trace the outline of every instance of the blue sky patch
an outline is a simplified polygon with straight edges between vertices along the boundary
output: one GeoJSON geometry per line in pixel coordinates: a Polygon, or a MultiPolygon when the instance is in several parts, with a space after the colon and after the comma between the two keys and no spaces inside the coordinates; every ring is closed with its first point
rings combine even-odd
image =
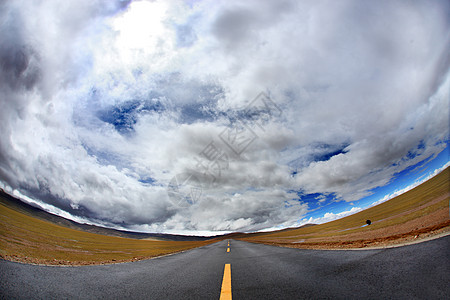
{"type": "Polygon", "coordinates": [[[101,110],[97,113],[98,118],[104,122],[111,124],[119,133],[124,134],[130,133],[134,131],[134,126],[137,122],[140,116],[147,113],[154,112],[161,113],[164,109],[164,107],[160,101],[151,99],[153,100],[130,100],[115,106],[112,106],[108,108],[101,110]]]}

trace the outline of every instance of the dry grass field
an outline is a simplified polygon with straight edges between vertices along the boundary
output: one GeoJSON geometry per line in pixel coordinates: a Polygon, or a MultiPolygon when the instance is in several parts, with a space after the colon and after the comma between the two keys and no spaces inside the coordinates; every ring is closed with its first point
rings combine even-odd
{"type": "Polygon", "coordinates": [[[139,260],[177,252],[201,246],[212,242],[204,241],[171,241],[143,240],[102,235],[76,230],[41,220],[12,209],[0,203],[0,257],[9,260],[31,263],[57,265],[78,265],[112,263],[139,260]]]}
{"type": "Polygon", "coordinates": [[[450,169],[447,168],[435,177],[407,192],[388,201],[350,216],[324,224],[274,232],[249,234],[242,238],[244,240],[290,247],[301,248],[326,249],[381,247],[412,242],[438,234],[443,234],[450,232],[449,208],[450,190],[450,169]],[[371,226],[364,226],[367,219],[372,221],[371,226]]]}

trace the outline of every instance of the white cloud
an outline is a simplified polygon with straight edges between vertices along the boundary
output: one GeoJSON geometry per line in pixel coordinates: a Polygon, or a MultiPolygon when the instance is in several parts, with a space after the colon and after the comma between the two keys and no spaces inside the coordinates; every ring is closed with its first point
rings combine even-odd
{"type": "Polygon", "coordinates": [[[207,232],[246,231],[292,225],[307,212],[307,207],[298,203],[292,190],[331,194],[350,203],[368,195],[373,188],[387,184],[396,173],[442,151],[442,141],[448,138],[450,76],[448,70],[448,5],[444,3],[339,2],[253,1],[201,1],[190,3],[178,1],[129,2],[117,1],[14,1],[1,4],[0,63],[0,180],[23,194],[77,217],[143,230],[178,232],[207,232]],[[176,174],[199,169],[198,158],[211,141],[229,156],[228,168],[222,170],[214,188],[204,187],[202,200],[185,210],[175,207],[167,194],[167,185],[176,174]],[[239,157],[218,136],[238,117],[250,119],[242,110],[262,91],[268,93],[281,109],[283,114],[267,121],[262,128],[251,124],[257,137],[239,157]],[[416,156],[405,159],[412,150],[416,156]]]}

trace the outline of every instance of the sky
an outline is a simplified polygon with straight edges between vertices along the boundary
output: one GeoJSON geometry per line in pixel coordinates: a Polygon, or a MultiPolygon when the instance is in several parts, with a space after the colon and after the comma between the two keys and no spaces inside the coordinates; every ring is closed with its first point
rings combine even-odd
{"type": "Polygon", "coordinates": [[[278,229],[310,223],[321,223],[345,216],[389,199],[423,182],[449,165],[450,3],[444,0],[402,1],[222,1],[218,0],[156,1],[83,0],[79,1],[14,1],[0,2],[0,188],[48,211],[80,222],[137,231],[208,235],[239,231],[246,232],[278,229]]]}

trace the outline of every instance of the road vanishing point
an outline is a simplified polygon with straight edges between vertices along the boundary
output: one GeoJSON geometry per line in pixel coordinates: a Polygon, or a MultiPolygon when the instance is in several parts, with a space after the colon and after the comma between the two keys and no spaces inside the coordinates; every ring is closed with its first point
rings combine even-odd
{"type": "Polygon", "coordinates": [[[0,299],[59,299],[63,298],[78,299],[216,299],[368,299],[446,299],[450,293],[450,235],[441,238],[413,245],[387,249],[334,251],[330,250],[308,250],[284,248],[232,240],[226,240],[177,254],[137,262],[95,266],[63,267],[30,265],[0,260],[0,299]]]}

